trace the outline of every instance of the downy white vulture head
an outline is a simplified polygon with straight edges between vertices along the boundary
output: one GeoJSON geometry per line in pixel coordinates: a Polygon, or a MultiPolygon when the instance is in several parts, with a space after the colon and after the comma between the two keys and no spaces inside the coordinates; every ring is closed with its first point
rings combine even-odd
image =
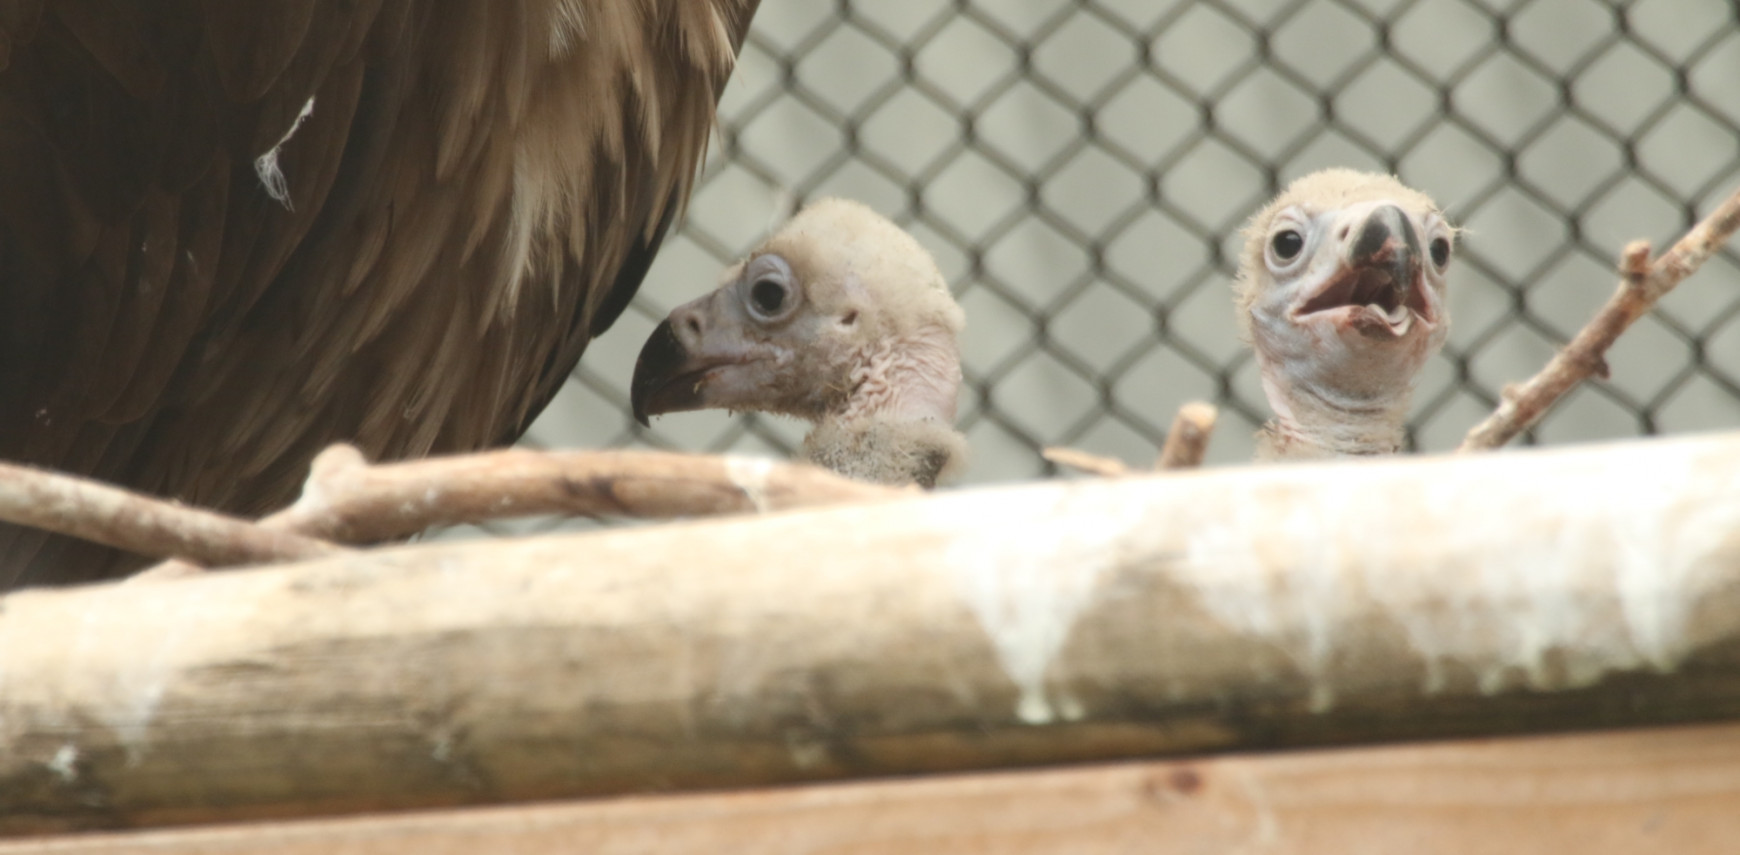
{"type": "Polygon", "coordinates": [[[725,271],[720,288],[672,311],[647,340],[636,364],[631,395],[635,417],[645,424],[650,415],[712,408],[775,413],[803,418],[816,425],[802,446],[805,458],[848,476],[879,483],[932,485],[964,464],[965,442],[952,427],[961,378],[957,339],[965,320],[934,260],[912,236],[858,202],[825,198],[806,207],[742,261],[725,271]]]}
{"type": "Polygon", "coordinates": [[[1411,394],[1423,365],[1443,346],[1450,325],[1445,280],[1457,234],[1432,199],[1388,176],[1331,168],[1299,178],[1251,220],[1235,290],[1239,322],[1254,346],[1264,389],[1275,416],[1259,437],[1259,458],[1303,458],[1394,453],[1401,448],[1411,394]]]}

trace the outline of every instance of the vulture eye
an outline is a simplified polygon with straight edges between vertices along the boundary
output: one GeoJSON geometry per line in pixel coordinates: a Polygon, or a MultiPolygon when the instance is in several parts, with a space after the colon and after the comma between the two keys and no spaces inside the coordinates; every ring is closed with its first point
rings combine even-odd
{"type": "Polygon", "coordinates": [[[780,283],[768,277],[757,281],[752,285],[750,291],[751,299],[756,309],[762,314],[768,316],[777,315],[783,307],[786,297],[786,288],[780,283]]]}
{"type": "Polygon", "coordinates": [[[1442,268],[1446,266],[1449,260],[1451,249],[1450,241],[1442,236],[1432,241],[1429,249],[1431,258],[1435,266],[1442,268]]]}
{"type": "Polygon", "coordinates": [[[737,293],[748,314],[759,322],[770,323],[779,321],[793,313],[804,300],[803,292],[794,284],[795,279],[788,264],[776,254],[768,253],[751,259],[742,273],[737,286],[737,293]]]}
{"type": "Polygon", "coordinates": [[[1286,229],[1275,234],[1271,240],[1271,247],[1277,259],[1284,262],[1289,261],[1298,256],[1305,244],[1304,237],[1295,229],[1286,229]]]}

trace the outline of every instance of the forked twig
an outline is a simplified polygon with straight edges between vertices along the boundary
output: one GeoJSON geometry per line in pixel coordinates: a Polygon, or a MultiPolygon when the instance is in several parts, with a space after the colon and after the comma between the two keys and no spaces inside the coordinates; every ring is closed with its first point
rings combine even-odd
{"type": "Polygon", "coordinates": [[[351,543],[365,543],[407,536],[435,526],[544,514],[664,518],[778,510],[829,504],[881,500],[913,495],[913,491],[856,482],[813,466],[753,458],[646,451],[541,451],[514,449],[369,466],[351,446],[336,445],[317,455],[301,498],[289,508],[263,519],[261,525],[351,543]]]}
{"type": "Polygon", "coordinates": [[[301,498],[288,509],[256,522],[158,499],[74,476],[0,462],[0,520],[88,540],[147,556],[172,559],[144,572],[147,578],[168,578],[207,568],[311,558],[344,550],[333,542],[369,543],[412,535],[434,526],[549,513],[658,518],[776,510],[835,503],[881,500],[911,495],[912,491],[855,482],[812,466],[746,458],[636,451],[542,452],[518,449],[372,466],[351,446],[338,445],[317,456],[301,498]]]}
{"type": "Polygon", "coordinates": [[[1740,228],[1740,189],[1735,192],[1651,264],[1649,242],[1636,240],[1625,248],[1620,264],[1621,282],[1617,292],[1542,371],[1524,383],[1506,387],[1496,410],[1468,433],[1457,451],[1462,452],[1498,448],[1537,422],[1558,400],[1590,375],[1608,376],[1605,353],[1623,332],[1683,280],[1695,271],[1740,228]]]}

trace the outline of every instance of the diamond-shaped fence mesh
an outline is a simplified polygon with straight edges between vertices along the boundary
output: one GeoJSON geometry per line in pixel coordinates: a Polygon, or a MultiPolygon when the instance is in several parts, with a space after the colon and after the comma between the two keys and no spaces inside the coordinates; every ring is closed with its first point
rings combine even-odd
{"type": "MultiPolygon", "coordinates": [[[[1434,196],[1467,232],[1450,279],[1453,333],[1421,382],[1410,427],[1418,449],[1447,450],[1492,407],[1503,384],[1532,375],[1614,290],[1617,252],[1636,237],[1666,245],[1740,182],[1740,12],[1730,0],[963,0],[950,4],[913,0],[764,0],[722,107],[722,131],[681,230],[670,238],[629,313],[588,351],[567,390],[533,429],[530,441],[551,446],[634,446],[789,455],[805,426],[777,419],[709,413],[669,415],[643,431],[629,419],[627,387],[640,343],[670,308],[716,286],[719,272],[806,199],[836,194],[862,200],[907,226],[938,258],[968,316],[961,424],[974,448],[968,483],[1044,475],[1040,447],[1058,443],[1135,462],[1150,461],[1179,403],[1206,398],[1223,408],[1209,462],[1248,461],[1255,427],[1268,415],[1251,358],[1236,334],[1229,289],[1243,221],[1291,178],[1331,164],[1390,171],[1434,196]]],[[[1631,330],[1610,354],[1612,377],[1573,392],[1528,439],[1559,442],[1740,426],[1740,253],[1729,247],[1631,330]]]]}

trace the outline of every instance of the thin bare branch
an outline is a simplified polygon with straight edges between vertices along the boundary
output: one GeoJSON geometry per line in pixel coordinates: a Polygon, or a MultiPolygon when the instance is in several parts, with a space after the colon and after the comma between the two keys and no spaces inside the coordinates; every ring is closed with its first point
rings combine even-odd
{"type": "Polygon", "coordinates": [[[356,449],[341,445],[325,449],[315,460],[301,499],[289,508],[264,519],[261,524],[350,543],[363,543],[407,536],[434,526],[543,514],[665,518],[787,509],[828,504],[882,500],[912,495],[914,491],[855,482],[816,467],[751,458],[644,451],[542,451],[515,449],[369,466],[356,449]]]}
{"type": "Polygon", "coordinates": [[[200,564],[223,565],[270,562],[315,557],[340,551],[335,545],[290,531],[266,529],[247,521],[146,496],[79,477],[0,462],[0,519],[11,523],[38,528],[153,557],[184,557],[200,564]]]}
{"type": "Polygon", "coordinates": [[[1537,422],[1561,397],[1590,375],[1607,376],[1606,352],[1625,330],[1703,263],[1740,228],[1740,191],[1738,189],[1651,265],[1648,242],[1638,241],[1626,246],[1620,264],[1621,281],[1618,291],[1598,313],[1542,371],[1524,383],[1506,388],[1496,411],[1469,432],[1458,450],[1464,452],[1500,447],[1537,422]]]}
{"type": "Polygon", "coordinates": [[[1057,465],[1102,477],[1119,477],[1129,474],[1129,468],[1121,461],[1066,447],[1044,447],[1041,452],[1044,459],[1057,465]]]}
{"type": "Polygon", "coordinates": [[[1201,465],[1219,413],[1215,407],[1205,402],[1190,402],[1181,406],[1168,433],[1156,464],[1156,469],[1165,470],[1196,467],[1201,465]]]}

